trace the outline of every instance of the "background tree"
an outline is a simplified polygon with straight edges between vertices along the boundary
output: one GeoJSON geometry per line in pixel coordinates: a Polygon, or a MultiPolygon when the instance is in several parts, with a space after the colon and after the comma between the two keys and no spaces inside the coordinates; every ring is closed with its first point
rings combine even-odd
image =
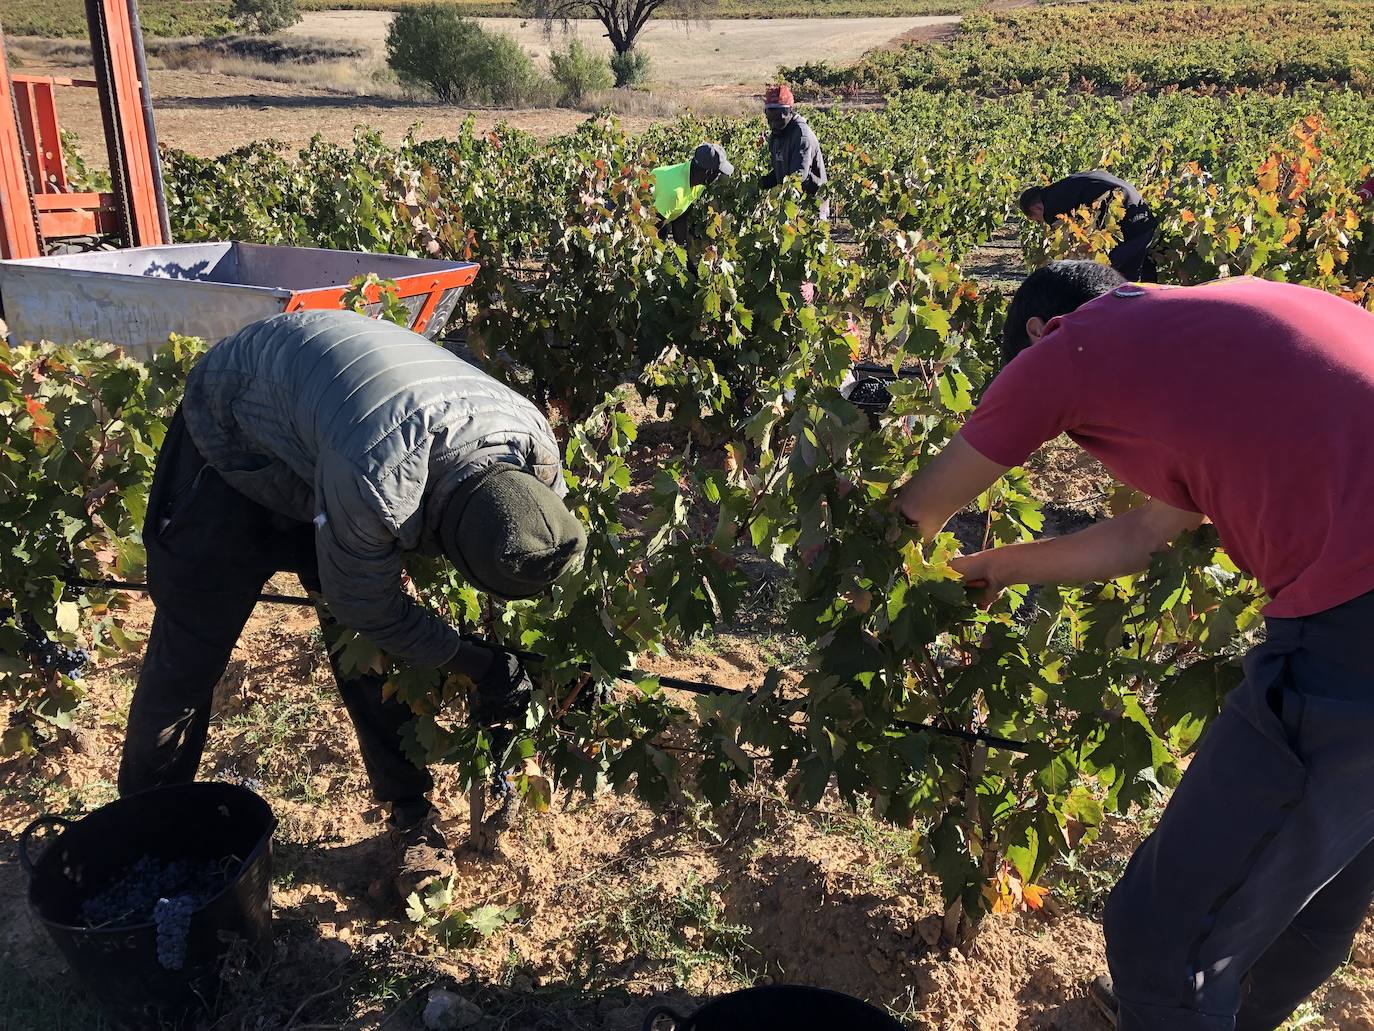
{"type": "MultiPolygon", "coordinates": [[[[574,19],[585,18],[598,20],[604,27],[620,64],[625,65],[625,56],[633,52],[637,36],[651,18],[662,13],[685,23],[704,20],[715,5],[716,0],[520,0],[520,7],[527,15],[544,19],[546,30],[551,30],[555,20],[566,24],[574,19]]],[[[617,85],[626,85],[617,72],[617,85]]],[[[613,59],[612,68],[617,67],[617,61],[613,59]]]]}
{"type": "Polygon", "coordinates": [[[246,31],[264,34],[273,34],[300,22],[301,16],[296,0],[233,0],[231,14],[237,24],[246,31]]]}

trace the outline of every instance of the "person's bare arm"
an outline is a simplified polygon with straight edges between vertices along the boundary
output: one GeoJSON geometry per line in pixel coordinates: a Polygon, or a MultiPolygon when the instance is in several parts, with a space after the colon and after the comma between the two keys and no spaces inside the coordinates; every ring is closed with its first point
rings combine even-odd
{"type": "Polygon", "coordinates": [[[1077,584],[1107,580],[1146,569],[1155,553],[1166,549],[1181,532],[1197,528],[1205,519],[1201,514],[1185,511],[1153,499],[1139,507],[1078,532],[1060,537],[996,548],[952,560],[950,564],[978,594],[979,604],[990,605],[1004,587],[1014,584],[1077,584]]]}
{"type": "Polygon", "coordinates": [[[981,494],[1006,472],[1008,468],[986,458],[956,434],[942,452],[920,470],[900,489],[897,502],[899,509],[906,519],[918,527],[925,540],[933,539],[955,513],[981,494]]]}

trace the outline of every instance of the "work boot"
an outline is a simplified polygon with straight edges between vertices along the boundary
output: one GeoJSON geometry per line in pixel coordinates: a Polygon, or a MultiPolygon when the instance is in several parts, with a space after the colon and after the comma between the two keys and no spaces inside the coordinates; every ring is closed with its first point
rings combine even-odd
{"type": "Polygon", "coordinates": [[[1118,1023],[1118,1004],[1112,979],[1109,975],[1100,975],[1090,982],[1088,988],[1088,998],[1095,1012],[1108,1028],[1116,1028],[1118,1023]]]}
{"type": "Polygon", "coordinates": [[[418,819],[404,820],[404,813],[394,813],[388,825],[395,865],[394,886],[401,899],[405,900],[413,893],[422,890],[434,881],[451,875],[454,870],[452,853],[438,826],[438,813],[432,806],[418,819]]]}

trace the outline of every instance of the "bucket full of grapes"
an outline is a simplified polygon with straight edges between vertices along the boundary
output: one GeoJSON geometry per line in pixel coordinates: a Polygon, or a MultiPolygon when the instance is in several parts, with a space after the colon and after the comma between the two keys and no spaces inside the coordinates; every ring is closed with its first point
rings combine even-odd
{"type": "Polygon", "coordinates": [[[182,1024],[215,1006],[223,973],[233,964],[263,964],[271,954],[271,838],[276,822],[268,803],[250,790],[225,783],[201,782],[147,790],[113,802],[74,822],[55,816],[38,817],[19,837],[19,860],[29,876],[29,904],[85,988],[117,1027],[142,1028],[182,1024]],[[32,854],[35,834],[44,827],[61,829],[36,859],[32,854]]]}

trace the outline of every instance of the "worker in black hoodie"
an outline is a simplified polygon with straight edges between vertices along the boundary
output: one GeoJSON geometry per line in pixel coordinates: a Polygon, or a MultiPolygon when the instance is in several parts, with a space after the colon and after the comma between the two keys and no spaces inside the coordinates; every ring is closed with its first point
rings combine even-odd
{"type": "Polygon", "coordinates": [[[1039,223],[1050,222],[1077,209],[1092,205],[1113,192],[1120,194],[1125,206],[1125,214],[1121,224],[1123,239],[1109,254],[1110,265],[1130,281],[1156,281],[1155,267],[1148,254],[1157,226],[1155,217],[1135,186],[1108,172],[1096,170],[1074,174],[1043,187],[1030,187],[1022,193],[1019,202],[1022,212],[1032,221],[1039,223]]]}

